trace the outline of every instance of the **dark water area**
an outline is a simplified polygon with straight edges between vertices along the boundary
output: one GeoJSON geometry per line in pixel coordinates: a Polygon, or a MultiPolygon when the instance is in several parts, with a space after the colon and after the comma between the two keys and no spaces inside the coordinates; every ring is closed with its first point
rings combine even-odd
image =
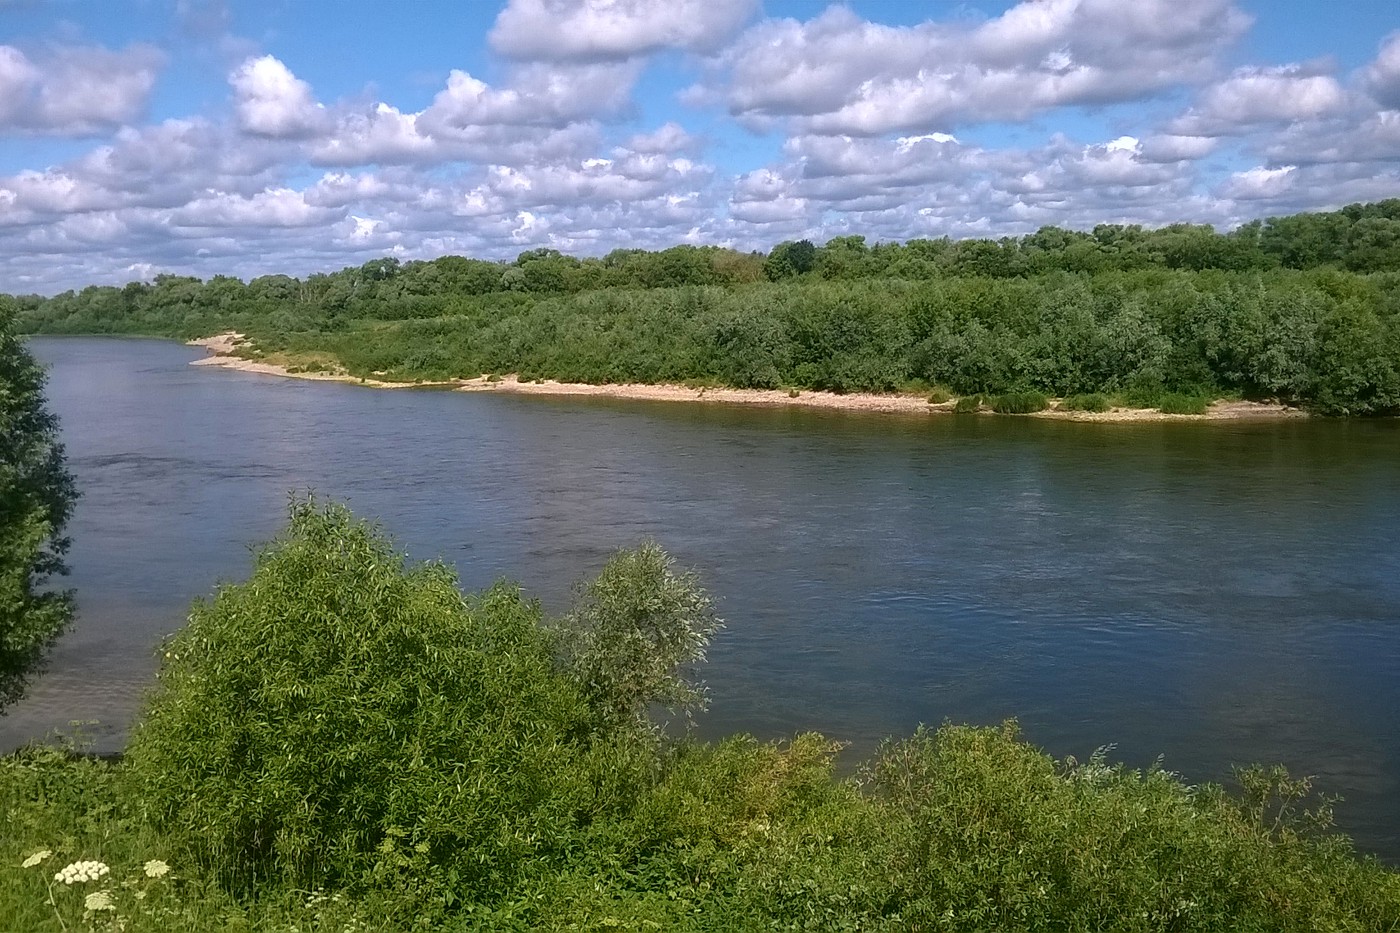
{"type": "Polygon", "coordinates": [[[704,670],[714,702],[698,727],[703,738],[743,731],[768,739],[814,729],[851,743],[851,762],[919,723],[1020,721],[1025,737],[1053,754],[1083,757],[1111,742],[1111,758],[1144,768],[1158,758],[1190,781],[1228,781],[1232,764],[1281,762],[1343,798],[1337,819],[1362,850],[1400,863],[1400,424],[1350,421],[1093,425],[1001,417],[917,417],[402,390],[285,380],[187,365],[200,351],[159,341],[39,337],[30,347],[52,369],[48,388],[83,495],[71,528],[79,617],[28,698],[0,719],[0,748],[88,719],[99,750],[116,748],[152,678],[154,646],[215,583],[247,576],[251,548],[281,527],[289,491],[312,488],[380,521],[412,556],[450,560],[470,590],[509,576],[556,611],[567,605],[571,583],[595,573],[613,550],[652,536],[707,584],[727,622],[704,670]]]}

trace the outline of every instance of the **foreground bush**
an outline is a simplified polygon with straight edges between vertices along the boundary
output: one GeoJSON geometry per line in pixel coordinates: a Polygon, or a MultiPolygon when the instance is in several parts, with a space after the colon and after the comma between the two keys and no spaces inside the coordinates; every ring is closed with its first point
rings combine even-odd
{"type": "Polygon", "coordinates": [[[239,930],[735,930],[1378,931],[1400,929],[1400,875],[1356,856],[1346,838],[1332,832],[1329,807],[1280,768],[1241,771],[1242,795],[1184,783],[1172,773],[1052,758],[1020,739],[1013,722],[998,728],[948,726],[886,743],[853,780],[836,777],[840,744],[810,733],[776,745],[741,736],[710,745],[665,738],[646,716],[654,703],[696,704],[701,691],[683,675],[717,625],[705,595],[653,545],[615,556],[565,619],[550,623],[510,585],[465,598],[441,564],[408,565],[377,532],[341,507],[296,503],[288,530],[259,554],[252,578],[195,607],[188,627],[168,643],[159,685],[124,761],[113,764],[40,747],[0,758],[0,810],[6,817],[0,872],[0,915],[12,929],[239,930]]]}
{"type": "Polygon", "coordinates": [[[249,582],[222,588],[212,601],[196,604],[186,628],[166,644],[158,689],[132,739],[127,760],[151,821],[179,840],[186,855],[236,889],[283,881],[303,886],[411,881],[450,898],[450,891],[505,886],[522,864],[548,855],[566,837],[583,805],[572,792],[588,769],[586,708],[568,681],[556,675],[537,606],[506,585],[464,600],[452,571],[442,564],[406,565],[384,539],[341,507],[304,502],[294,506],[288,531],[260,554],[249,582]]]}

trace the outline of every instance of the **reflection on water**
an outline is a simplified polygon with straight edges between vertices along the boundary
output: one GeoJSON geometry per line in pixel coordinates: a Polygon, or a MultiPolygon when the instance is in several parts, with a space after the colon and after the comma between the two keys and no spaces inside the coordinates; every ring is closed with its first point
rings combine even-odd
{"type": "Polygon", "coordinates": [[[651,535],[703,576],[728,620],[706,671],[715,702],[700,727],[706,737],[744,730],[766,738],[814,728],[853,743],[855,757],[920,722],[1020,720],[1027,736],[1056,754],[1084,757],[1106,742],[1135,767],[1163,760],[1192,780],[1227,779],[1231,763],[1282,762],[1347,798],[1337,814],[1363,848],[1400,861],[1400,488],[1400,426],[1393,423],[1079,425],[1006,418],[902,417],[414,391],[389,392],[188,368],[197,351],[156,341],[37,339],[33,349],[54,367],[49,391],[84,495],[71,531],[81,618],[55,651],[51,670],[0,724],[0,742],[10,746],[74,719],[103,719],[98,743],[115,747],[150,678],[153,646],[180,623],[191,600],[249,571],[249,546],[276,533],[289,491],[312,487],[382,521],[414,556],[452,560],[469,589],[509,575],[556,610],[567,604],[571,582],[596,571],[612,550],[651,535]]]}

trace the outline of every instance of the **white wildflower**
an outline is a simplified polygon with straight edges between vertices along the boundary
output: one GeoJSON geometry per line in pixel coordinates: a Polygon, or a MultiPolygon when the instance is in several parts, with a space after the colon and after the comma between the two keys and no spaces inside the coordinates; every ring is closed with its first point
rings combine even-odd
{"type": "Polygon", "coordinates": [[[85,899],[85,908],[89,911],[113,911],[117,908],[109,892],[105,891],[99,891],[87,895],[85,899]]]}
{"type": "Polygon", "coordinates": [[[170,866],[164,860],[153,859],[144,863],[144,873],[149,878],[159,878],[163,877],[170,872],[170,866]]]}
{"type": "Polygon", "coordinates": [[[48,858],[53,854],[51,850],[45,849],[34,853],[25,859],[20,866],[23,868],[30,868],[39,864],[48,858]]]}
{"type": "Polygon", "coordinates": [[[109,874],[109,867],[102,862],[87,860],[71,863],[54,875],[54,880],[69,885],[90,881],[95,881],[109,874]]]}

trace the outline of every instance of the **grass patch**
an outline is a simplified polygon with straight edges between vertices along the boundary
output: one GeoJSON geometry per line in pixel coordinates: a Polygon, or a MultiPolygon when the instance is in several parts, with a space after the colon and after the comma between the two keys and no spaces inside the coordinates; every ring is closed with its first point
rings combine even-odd
{"type": "Polygon", "coordinates": [[[1106,395],[1099,393],[1089,393],[1071,395],[1061,400],[1057,407],[1058,410],[1100,413],[1109,411],[1112,407],[1109,399],[1106,395]]]}
{"type": "Polygon", "coordinates": [[[994,411],[1001,414],[1027,414],[1043,411],[1049,407],[1049,399],[1045,394],[1035,391],[1020,391],[1007,393],[997,396],[991,400],[991,406],[994,411]]]}
{"type": "Polygon", "coordinates": [[[1188,394],[1176,392],[1170,392],[1162,394],[1155,405],[1161,411],[1168,414],[1199,415],[1205,414],[1212,400],[1209,395],[1188,394]]]}
{"type": "Polygon", "coordinates": [[[981,411],[986,401],[986,397],[980,394],[974,394],[959,397],[954,405],[953,412],[959,414],[976,413],[981,411]]]}
{"type": "Polygon", "coordinates": [[[934,387],[929,393],[927,397],[928,403],[932,405],[943,404],[948,402],[954,398],[953,394],[945,388],[941,387],[934,387]]]}

